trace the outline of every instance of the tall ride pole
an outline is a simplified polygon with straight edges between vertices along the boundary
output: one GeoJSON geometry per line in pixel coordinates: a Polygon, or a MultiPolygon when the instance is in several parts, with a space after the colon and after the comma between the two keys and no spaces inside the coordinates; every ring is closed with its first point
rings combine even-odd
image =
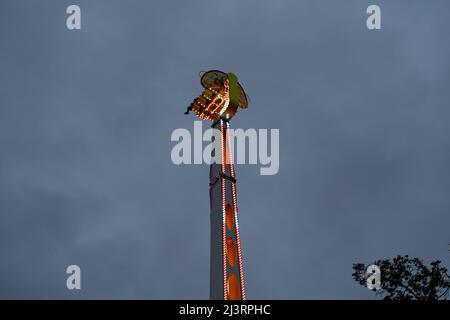
{"type": "Polygon", "coordinates": [[[205,90],[188,108],[187,113],[192,110],[202,119],[213,121],[212,128],[217,130],[220,141],[214,141],[215,145],[211,154],[210,177],[210,211],[211,233],[210,262],[210,298],[214,300],[245,300],[246,296],[244,278],[243,263],[239,229],[235,170],[233,161],[229,121],[236,113],[239,108],[248,108],[248,102],[245,92],[238,82],[236,76],[231,73],[227,74],[213,69],[203,74],[201,82],[205,90]]]}

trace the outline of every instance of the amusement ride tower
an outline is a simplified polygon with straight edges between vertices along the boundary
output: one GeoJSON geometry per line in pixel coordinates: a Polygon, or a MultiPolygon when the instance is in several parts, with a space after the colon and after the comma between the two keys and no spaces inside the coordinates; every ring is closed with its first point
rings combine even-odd
{"type": "Polygon", "coordinates": [[[200,82],[204,89],[201,95],[192,102],[186,112],[193,111],[200,119],[213,121],[211,127],[219,131],[220,141],[214,141],[216,145],[210,157],[220,161],[211,161],[210,170],[210,211],[211,233],[210,262],[210,298],[214,300],[246,300],[238,218],[238,211],[236,195],[236,180],[229,132],[230,128],[229,121],[236,113],[239,107],[244,109],[248,107],[248,100],[245,92],[233,73],[226,73],[216,70],[212,70],[202,74],[200,82]]]}

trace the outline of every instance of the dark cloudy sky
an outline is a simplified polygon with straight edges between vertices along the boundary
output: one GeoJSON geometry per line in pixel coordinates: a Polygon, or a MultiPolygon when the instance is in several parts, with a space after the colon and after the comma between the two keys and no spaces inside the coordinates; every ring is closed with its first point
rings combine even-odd
{"type": "Polygon", "coordinates": [[[448,40],[450,4],[447,0],[420,1],[300,0],[281,1],[142,0],[118,1],[34,1],[0,0],[0,298],[72,298],[207,299],[209,295],[209,210],[207,165],[176,166],[171,163],[171,132],[177,128],[193,129],[194,115],[184,116],[185,108],[200,91],[198,71],[212,69],[236,72],[251,97],[250,109],[240,112],[231,124],[236,128],[280,128],[280,172],[273,176],[261,176],[257,165],[237,167],[241,234],[248,299],[308,298],[353,299],[374,298],[373,294],[351,280],[352,263],[393,257],[397,254],[417,255],[428,261],[439,258],[450,268],[449,238],[450,216],[450,45],[448,40]],[[382,31],[369,31],[366,27],[366,6],[375,3],[382,7],[382,31]],[[82,9],[82,31],[66,30],[66,7],[74,2],[82,9]],[[65,268],[72,263],[82,267],[82,290],[67,291],[65,268]]]}

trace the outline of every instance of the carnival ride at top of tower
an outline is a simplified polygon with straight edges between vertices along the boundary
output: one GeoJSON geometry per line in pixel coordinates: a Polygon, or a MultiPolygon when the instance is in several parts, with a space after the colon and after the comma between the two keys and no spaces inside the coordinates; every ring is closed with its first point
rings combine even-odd
{"type": "Polygon", "coordinates": [[[240,242],[236,188],[236,182],[231,143],[231,138],[229,133],[230,125],[229,121],[237,112],[239,108],[246,109],[248,105],[248,99],[244,90],[233,73],[227,73],[217,70],[211,70],[201,74],[200,82],[204,89],[202,93],[190,105],[185,113],[192,111],[200,118],[204,120],[209,120],[213,122],[212,127],[220,131],[220,138],[216,141],[221,143],[217,153],[215,149],[211,151],[211,156],[216,155],[221,159],[217,162],[211,162],[209,187],[210,187],[211,221],[211,258],[210,281],[210,299],[222,299],[229,300],[246,299],[242,254],[240,242]]]}
{"type": "Polygon", "coordinates": [[[201,119],[215,121],[221,118],[229,119],[235,115],[239,108],[245,109],[248,108],[248,98],[243,88],[236,77],[233,73],[227,73],[217,70],[211,70],[201,74],[200,82],[204,89],[201,95],[195,99],[187,109],[186,114],[192,111],[201,119]]]}

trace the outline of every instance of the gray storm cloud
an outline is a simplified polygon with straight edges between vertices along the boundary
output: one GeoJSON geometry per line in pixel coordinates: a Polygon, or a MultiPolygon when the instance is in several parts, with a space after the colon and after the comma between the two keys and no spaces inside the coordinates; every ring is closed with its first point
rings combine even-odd
{"type": "Polygon", "coordinates": [[[182,115],[186,107],[201,90],[197,75],[200,70],[217,69],[235,72],[251,97],[249,109],[241,111],[232,122],[234,128],[280,128],[279,174],[261,177],[258,166],[237,165],[241,236],[248,299],[311,298],[343,299],[374,297],[369,291],[357,285],[351,278],[352,262],[367,262],[400,254],[418,255],[428,261],[439,258],[449,267],[450,183],[449,104],[450,46],[448,38],[449,1],[377,1],[382,11],[382,30],[368,31],[366,25],[368,1],[279,1],[268,3],[257,1],[76,1],[82,11],[82,29],[69,31],[65,26],[67,1],[0,1],[0,298],[71,298],[208,299],[209,233],[208,169],[207,165],[175,166],[170,159],[172,131],[176,128],[192,128],[194,117],[182,115]],[[66,290],[66,266],[78,264],[82,271],[82,290],[66,290]]]}

